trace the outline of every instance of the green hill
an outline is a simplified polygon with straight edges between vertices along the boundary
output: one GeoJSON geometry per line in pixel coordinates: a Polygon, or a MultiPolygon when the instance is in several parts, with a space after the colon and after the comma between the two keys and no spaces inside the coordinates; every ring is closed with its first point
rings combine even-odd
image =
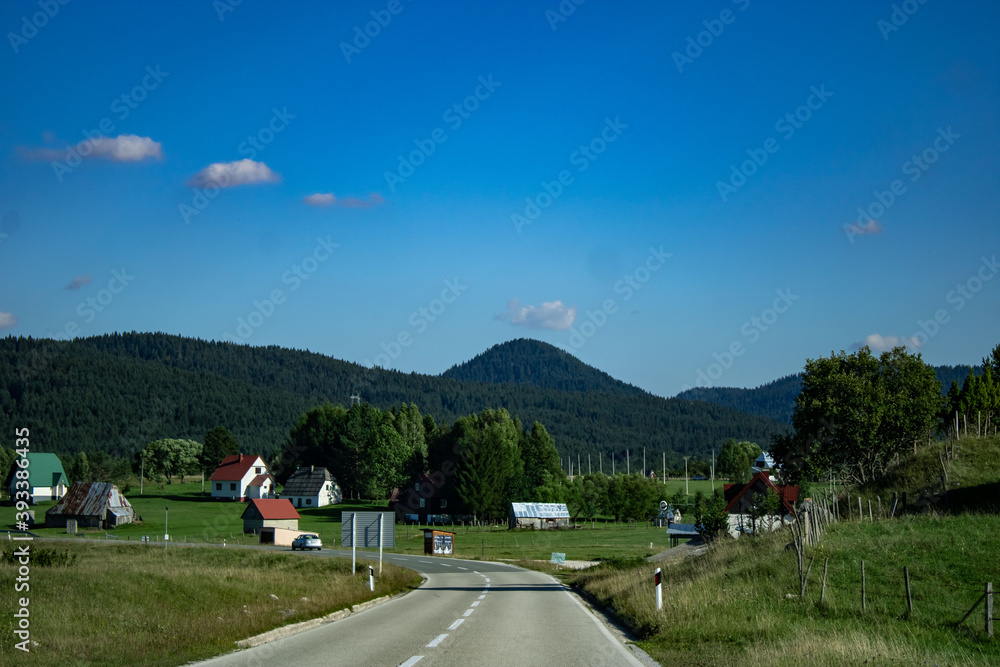
{"type": "Polygon", "coordinates": [[[200,439],[212,426],[223,425],[231,430],[247,452],[272,454],[286,439],[299,414],[324,401],[347,404],[352,394],[382,409],[410,402],[441,423],[491,407],[504,407],[528,426],[536,420],[545,424],[562,456],[645,450],[654,457],[666,452],[670,465],[681,465],[681,455],[705,456],[729,437],[767,443],[772,432],[783,432],[788,428],[770,420],[709,403],[660,398],[640,391],[619,395],[596,391],[566,391],[527,385],[466,382],[446,377],[373,369],[306,351],[205,341],[166,334],[133,332],[66,341],[12,337],[0,338],[0,428],[30,427],[34,450],[61,453],[96,450],[127,458],[149,441],[163,437],[200,439]]]}
{"type": "Polygon", "coordinates": [[[644,390],[620,381],[597,369],[582,362],[568,353],[550,344],[530,339],[518,339],[496,345],[466,362],[454,366],[443,373],[442,377],[465,381],[528,386],[565,391],[598,392],[625,396],[645,394],[644,390]]]}

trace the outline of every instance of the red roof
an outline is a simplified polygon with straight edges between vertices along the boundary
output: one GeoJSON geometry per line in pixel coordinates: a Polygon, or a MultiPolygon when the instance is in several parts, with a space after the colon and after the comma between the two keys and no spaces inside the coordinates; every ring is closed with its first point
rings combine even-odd
{"type": "Polygon", "coordinates": [[[242,519],[253,507],[262,519],[269,520],[300,519],[301,518],[288,498],[282,499],[252,499],[241,517],[242,519]]]}
{"type": "Polygon", "coordinates": [[[734,484],[724,484],[724,496],[728,501],[725,510],[731,513],[739,503],[740,499],[759,482],[763,484],[765,489],[769,487],[775,490],[781,501],[782,506],[788,514],[795,515],[794,504],[798,499],[799,491],[799,485],[776,486],[770,479],[768,471],[762,471],[755,474],[747,484],[735,490],[740,485],[734,484]]]}
{"type": "Polygon", "coordinates": [[[270,479],[273,484],[273,477],[268,474],[262,474],[256,476],[248,485],[248,487],[262,487],[266,481],[270,479]]]}
{"type": "Polygon", "coordinates": [[[250,455],[238,454],[228,456],[223,460],[217,469],[210,478],[211,481],[237,481],[242,480],[247,473],[254,465],[258,460],[261,460],[261,465],[265,465],[258,455],[250,455]]]}

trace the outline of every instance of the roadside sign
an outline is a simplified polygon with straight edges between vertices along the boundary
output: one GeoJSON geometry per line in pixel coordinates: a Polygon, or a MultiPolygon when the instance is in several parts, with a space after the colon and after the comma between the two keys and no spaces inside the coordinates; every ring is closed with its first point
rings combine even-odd
{"type": "Polygon", "coordinates": [[[556,564],[564,564],[566,559],[564,553],[553,552],[551,555],[551,563],[556,564]]]}

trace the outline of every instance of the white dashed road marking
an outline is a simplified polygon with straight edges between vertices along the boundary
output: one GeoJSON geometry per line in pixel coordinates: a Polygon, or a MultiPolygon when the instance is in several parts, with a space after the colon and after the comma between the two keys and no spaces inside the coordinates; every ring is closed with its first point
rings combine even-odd
{"type": "Polygon", "coordinates": [[[435,647],[443,641],[448,635],[446,632],[437,636],[436,638],[426,645],[426,647],[435,647]]]}

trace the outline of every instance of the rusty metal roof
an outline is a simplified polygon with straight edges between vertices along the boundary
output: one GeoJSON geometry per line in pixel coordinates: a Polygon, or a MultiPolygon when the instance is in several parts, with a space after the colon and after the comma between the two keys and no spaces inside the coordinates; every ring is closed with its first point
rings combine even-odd
{"type": "Polygon", "coordinates": [[[47,511],[45,515],[90,516],[96,516],[103,517],[108,509],[125,508],[132,509],[131,505],[114,484],[102,482],[77,482],[69,489],[64,497],[53,507],[47,511]]]}

